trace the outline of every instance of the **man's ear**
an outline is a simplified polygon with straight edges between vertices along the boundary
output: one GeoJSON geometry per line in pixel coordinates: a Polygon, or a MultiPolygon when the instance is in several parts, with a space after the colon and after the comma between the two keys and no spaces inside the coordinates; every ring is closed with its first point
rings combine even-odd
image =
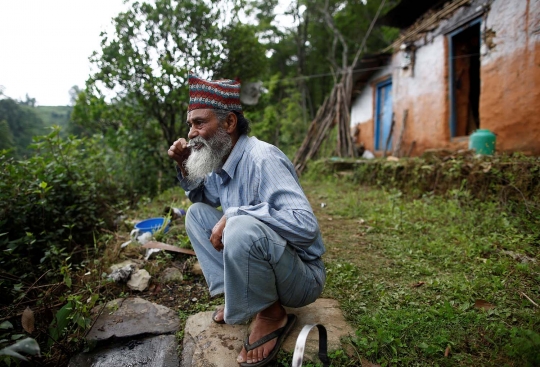
{"type": "Polygon", "coordinates": [[[238,121],[237,116],[234,112],[230,112],[225,121],[225,125],[224,127],[227,132],[227,133],[231,134],[235,132],[236,130],[237,125],[238,121]]]}

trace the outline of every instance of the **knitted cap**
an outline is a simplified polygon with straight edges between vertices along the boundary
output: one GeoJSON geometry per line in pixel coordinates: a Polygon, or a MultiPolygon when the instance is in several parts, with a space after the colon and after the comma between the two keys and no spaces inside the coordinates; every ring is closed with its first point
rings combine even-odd
{"type": "Polygon", "coordinates": [[[232,80],[226,80],[208,81],[200,78],[193,74],[189,74],[189,92],[190,98],[189,103],[188,112],[198,109],[221,109],[235,111],[242,113],[242,108],[240,100],[240,82],[232,80]]]}

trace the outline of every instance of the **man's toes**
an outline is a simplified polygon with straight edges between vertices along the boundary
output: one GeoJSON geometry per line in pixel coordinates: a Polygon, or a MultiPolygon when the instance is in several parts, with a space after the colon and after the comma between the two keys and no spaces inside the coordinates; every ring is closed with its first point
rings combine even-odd
{"type": "Polygon", "coordinates": [[[242,350],[240,354],[237,358],[237,362],[240,363],[247,362],[247,353],[246,353],[244,348],[242,348],[242,350]]]}
{"type": "Polygon", "coordinates": [[[252,350],[248,352],[247,351],[246,360],[247,358],[246,362],[249,363],[253,363],[254,361],[253,354],[253,350],[252,350]]]}
{"type": "Polygon", "coordinates": [[[221,322],[224,318],[224,309],[217,309],[214,316],[214,321],[219,322],[221,322]]]}
{"type": "Polygon", "coordinates": [[[262,361],[264,358],[264,353],[266,348],[262,347],[258,348],[258,361],[262,361]]]}

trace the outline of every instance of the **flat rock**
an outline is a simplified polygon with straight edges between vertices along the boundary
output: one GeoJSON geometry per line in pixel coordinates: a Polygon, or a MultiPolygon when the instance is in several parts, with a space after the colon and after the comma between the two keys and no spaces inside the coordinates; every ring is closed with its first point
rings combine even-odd
{"type": "MultiPolygon", "coordinates": [[[[213,322],[211,318],[213,311],[198,313],[188,318],[185,326],[181,367],[237,367],[236,358],[241,350],[244,338],[247,332],[248,325],[220,325],[213,322]]],[[[343,348],[340,339],[354,334],[354,330],[345,322],[337,301],[329,299],[319,299],[313,304],[300,308],[287,308],[287,312],[298,315],[297,323],[285,341],[282,348],[289,353],[293,353],[297,338],[302,328],[307,324],[322,324],[326,327],[328,334],[328,348],[329,352],[343,348]]],[[[309,335],[305,348],[304,360],[318,361],[318,334],[315,328],[309,335]]]]}
{"type": "Polygon", "coordinates": [[[94,350],[88,353],[81,353],[73,357],[70,361],[68,367],[127,367],[135,366],[158,367],[175,367],[179,366],[179,360],[177,352],[177,343],[175,335],[160,335],[139,339],[127,340],[100,348],[94,350]]]}
{"type": "MultiPolygon", "coordinates": [[[[284,341],[283,349],[288,352],[293,353],[296,344],[296,340],[303,327],[308,324],[323,324],[327,330],[328,336],[328,352],[343,349],[341,338],[355,335],[354,329],[346,322],[340,309],[338,301],[331,299],[324,299],[322,298],[309,305],[301,308],[286,308],[288,313],[292,313],[297,315],[298,319],[296,324],[288,338],[284,341]]],[[[304,358],[314,361],[319,361],[318,356],[318,333],[316,328],[310,332],[306,344],[304,358]]]]}
{"type": "MultiPolygon", "coordinates": [[[[173,333],[177,331],[180,323],[176,312],[164,306],[155,304],[140,298],[128,298],[126,299],[117,299],[112,301],[107,304],[92,327],[86,338],[90,340],[102,341],[114,337],[122,338],[146,334],[153,334],[158,335],[162,334],[173,333]]],[[[97,314],[101,311],[102,306],[93,308],[92,313],[97,314]]]]}

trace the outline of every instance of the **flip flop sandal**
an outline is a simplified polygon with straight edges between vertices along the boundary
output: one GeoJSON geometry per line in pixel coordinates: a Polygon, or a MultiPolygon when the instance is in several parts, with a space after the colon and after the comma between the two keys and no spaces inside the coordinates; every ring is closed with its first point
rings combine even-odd
{"type": "Polygon", "coordinates": [[[226,324],[225,320],[223,319],[219,321],[216,321],[215,317],[217,316],[218,312],[223,311],[223,309],[221,308],[217,308],[212,315],[212,321],[213,321],[218,324],[226,324]]]}
{"type": "Polygon", "coordinates": [[[245,362],[239,363],[239,367],[259,367],[264,366],[271,362],[275,358],[285,339],[289,333],[292,329],[297,319],[296,315],[292,314],[288,314],[287,317],[288,318],[287,323],[285,326],[261,338],[252,344],[249,344],[249,334],[244,341],[244,348],[248,351],[252,350],[268,342],[273,339],[277,338],[276,345],[267,357],[261,361],[254,363],[249,363],[245,362]]]}

